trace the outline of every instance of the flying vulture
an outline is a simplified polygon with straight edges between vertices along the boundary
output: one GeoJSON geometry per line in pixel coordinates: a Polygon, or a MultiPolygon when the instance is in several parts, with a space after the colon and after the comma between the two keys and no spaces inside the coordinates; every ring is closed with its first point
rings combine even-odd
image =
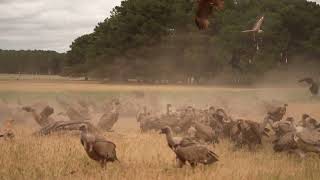
{"type": "Polygon", "coordinates": [[[299,80],[300,84],[302,82],[306,82],[309,86],[310,84],[310,88],[309,89],[312,94],[312,95],[316,95],[319,94],[319,85],[311,78],[306,78],[299,80]]]}
{"type": "Polygon", "coordinates": [[[264,16],[260,17],[259,19],[255,24],[252,29],[248,30],[241,31],[245,33],[247,32],[260,33],[264,32],[263,31],[262,29],[261,31],[261,27],[262,25],[264,20],[264,16]]]}
{"type": "Polygon", "coordinates": [[[198,28],[201,30],[207,29],[209,25],[209,21],[208,19],[211,14],[212,14],[213,8],[220,10],[223,9],[224,5],[224,0],[197,0],[198,4],[198,7],[196,13],[195,22],[198,28]]]}
{"type": "MultiPolygon", "coordinates": [[[[252,33],[254,42],[256,42],[256,35],[257,33],[261,33],[264,31],[260,29],[262,28],[261,27],[262,25],[264,20],[264,16],[260,17],[258,21],[255,24],[252,29],[249,30],[245,30],[241,32],[248,33],[252,33]]],[[[257,42],[256,46],[258,52],[259,49],[259,44],[257,42]]]]}

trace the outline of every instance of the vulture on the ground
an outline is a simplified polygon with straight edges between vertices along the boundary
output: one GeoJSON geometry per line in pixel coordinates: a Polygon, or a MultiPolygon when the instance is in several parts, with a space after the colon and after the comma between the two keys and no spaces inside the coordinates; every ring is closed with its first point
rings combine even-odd
{"type": "Polygon", "coordinates": [[[282,120],[282,119],[286,113],[288,105],[289,104],[284,104],[283,106],[274,108],[269,111],[268,111],[267,115],[265,119],[267,121],[271,120],[272,122],[272,123],[282,120]]]}
{"type": "Polygon", "coordinates": [[[54,119],[50,118],[50,116],[54,113],[54,109],[52,107],[48,106],[45,107],[40,113],[40,115],[35,109],[30,106],[26,106],[22,108],[24,111],[32,113],[32,115],[35,121],[42,127],[44,127],[54,122],[54,119]]]}
{"type": "Polygon", "coordinates": [[[99,162],[101,166],[102,167],[106,167],[107,163],[110,162],[118,161],[118,159],[116,153],[116,145],[112,142],[105,139],[104,137],[100,136],[88,131],[88,126],[84,125],[80,127],[81,135],[80,139],[83,146],[88,156],[92,159],[99,162]]]}
{"type": "Polygon", "coordinates": [[[216,134],[213,129],[209,126],[207,126],[203,124],[196,122],[194,123],[194,127],[196,130],[195,137],[206,142],[217,143],[219,142],[218,138],[216,134]]]}
{"type": "Polygon", "coordinates": [[[100,119],[97,125],[98,127],[99,128],[106,131],[112,131],[112,129],[114,125],[118,120],[119,116],[119,103],[115,102],[116,103],[112,103],[112,110],[109,112],[104,113],[100,119]]]}
{"type": "Polygon", "coordinates": [[[162,133],[166,134],[168,145],[174,152],[178,161],[178,166],[181,167],[186,164],[187,161],[192,167],[193,167],[197,165],[199,163],[207,165],[211,164],[217,161],[218,161],[218,157],[214,152],[210,150],[206,147],[195,142],[188,138],[183,138],[179,139],[172,137],[172,133],[170,128],[168,127],[164,127],[166,128],[162,128],[161,133],[162,133]]]}
{"type": "Polygon", "coordinates": [[[218,155],[214,153],[214,152],[210,150],[205,146],[198,144],[193,144],[191,145],[183,146],[181,145],[176,147],[176,148],[174,151],[176,154],[179,161],[179,167],[181,167],[186,164],[187,161],[192,167],[193,167],[197,165],[199,163],[206,165],[208,165],[218,161],[218,155]]]}

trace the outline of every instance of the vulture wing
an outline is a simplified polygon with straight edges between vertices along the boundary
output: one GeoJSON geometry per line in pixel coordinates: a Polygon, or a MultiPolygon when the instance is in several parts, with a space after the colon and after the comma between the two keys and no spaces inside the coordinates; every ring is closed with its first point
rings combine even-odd
{"type": "Polygon", "coordinates": [[[315,81],[311,78],[304,78],[298,81],[299,82],[302,83],[300,82],[305,82],[309,84],[313,84],[314,82],[315,81]]]}
{"type": "Polygon", "coordinates": [[[179,146],[183,147],[192,146],[190,145],[195,145],[196,143],[196,142],[189,138],[185,138],[187,137],[183,138],[180,142],[179,146]]]}
{"type": "Polygon", "coordinates": [[[108,160],[112,161],[117,160],[116,151],[116,145],[113,143],[109,141],[103,140],[105,141],[100,140],[98,141],[96,141],[93,146],[93,150],[100,156],[108,160]]]}
{"type": "Polygon", "coordinates": [[[182,159],[190,162],[191,163],[197,163],[210,164],[215,162],[218,161],[218,156],[213,152],[209,150],[204,146],[198,145],[191,145],[193,146],[181,147],[180,147],[176,149],[176,153],[179,159],[182,159]]]}
{"type": "Polygon", "coordinates": [[[258,31],[261,27],[264,20],[264,16],[262,16],[256,23],[253,28],[253,30],[258,31]]]}
{"type": "Polygon", "coordinates": [[[287,150],[291,150],[297,148],[296,143],[294,141],[294,137],[293,139],[294,134],[295,133],[291,132],[289,133],[288,133],[283,136],[279,139],[275,141],[274,142],[274,148],[273,146],[274,151],[279,152],[287,150]]]}
{"type": "Polygon", "coordinates": [[[315,145],[320,146],[320,132],[316,130],[303,130],[302,132],[298,133],[297,134],[297,135],[300,139],[306,143],[313,145],[315,145]]]}
{"type": "Polygon", "coordinates": [[[241,32],[247,33],[245,32],[255,32],[255,30],[245,30],[241,32]]]}

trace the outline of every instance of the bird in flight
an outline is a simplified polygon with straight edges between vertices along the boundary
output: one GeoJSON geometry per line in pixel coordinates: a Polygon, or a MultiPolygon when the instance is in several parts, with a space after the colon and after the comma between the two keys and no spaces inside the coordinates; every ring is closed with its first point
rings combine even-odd
{"type": "Polygon", "coordinates": [[[244,33],[252,33],[254,42],[256,42],[256,46],[258,52],[259,49],[259,45],[257,41],[256,40],[256,34],[259,34],[265,31],[261,30],[261,27],[264,21],[264,16],[263,16],[261,17],[260,17],[258,21],[255,24],[252,29],[248,30],[241,31],[244,33]]]}
{"type": "Polygon", "coordinates": [[[261,27],[262,25],[264,20],[264,16],[262,16],[255,24],[252,29],[248,30],[241,31],[245,33],[247,32],[260,33],[264,32],[263,31],[262,29],[261,31],[261,27]]]}
{"type": "Polygon", "coordinates": [[[196,0],[198,3],[198,7],[196,13],[195,22],[198,28],[201,30],[207,29],[209,25],[209,21],[208,19],[211,14],[212,14],[213,10],[213,8],[220,10],[223,9],[224,5],[224,0],[196,0]]]}
{"type": "Polygon", "coordinates": [[[309,91],[310,91],[312,95],[318,95],[320,93],[319,89],[319,85],[311,78],[307,77],[308,78],[304,78],[298,81],[298,82],[302,83],[303,82],[308,83],[306,84],[310,85],[309,91]]]}

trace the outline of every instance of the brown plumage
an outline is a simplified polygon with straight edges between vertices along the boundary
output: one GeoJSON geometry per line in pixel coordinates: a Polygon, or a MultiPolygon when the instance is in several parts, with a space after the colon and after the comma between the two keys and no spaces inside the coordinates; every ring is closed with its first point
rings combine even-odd
{"type": "Polygon", "coordinates": [[[166,134],[168,145],[174,152],[178,161],[178,166],[181,167],[186,164],[187,161],[191,166],[195,166],[199,163],[207,165],[211,164],[217,161],[218,161],[218,157],[215,153],[211,151],[206,147],[199,144],[187,138],[175,139],[177,138],[172,137],[172,133],[170,127],[166,127],[162,129],[162,133],[166,134]]]}
{"type": "Polygon", "coordinates": [[[12,140],[15,136],[13,132],[11,131],[0,131],[0,138],[4,138],[6,140],[12,140]]]}
{"type": "Polygon", "coordinates": [[[218,137],[231,138],[232,134],[232,132],[236,123],[232,118],[228,116],[226,112],[222,109],[218,109],[214,112],[213,113],[210,120],[210,127],[214,130],[218,137]]]}
{"type": "Polygon", "coordinates": [[[273,142],[273,148],[275,152],[291,151],[295,151],[298,148],[296,142],[294,140],[294,136],[295,132],[288,132],[280,137],[274,141],[273,142]]]}
{"type": "Polygon", "coordinates": [[[140,122],[140,128],[141,132],[146,132],[152,130],[160,130],[161,127],[164,127],[159,123],[159,119],[157,118],[149,112],[148,111],[146,106],[144,106],[142,112],[138,112],[137,116],[136,114],[136,119],[139,124],[140,122]]]}
{"type": "Polygon", "coordinates": [[[3,129],[0,129],[0,138],[4,138],[6,140],[12,140],[15,136],[15,135],[12,123],[15,121],[11,119],[12,120],[9,120],[5,121],[5,124],[3,129]]]}
{"type": "Polygon", "coordinates": [[[250,150],[254,150],[254,149],[257,145],[262,144],[262,135],[267,135],[265,131],[266,131],[262,125],[256,122],[250,121],[251,120],[246,120],[238,119],[234,127],[233,132],[232,138],[235,142],[236,143],[236,147],[241,147],[247,144],[250,150]]]}
{"type": "Polygon", "coordinates": [[[209,25],[209,21],[208,19],[211,14],[212,14],[213,8],[219,9],[223,9],[224,5],[224,0],[197,0],[198,4],[198,7],[196,13],[195,22],[197,26],[200,30],[207,29],[209,25]]]}
{"type": "Polygon", "coordinates": [[[295,130],[294,119],[290,117],[285,120],[278,121],[272,124],[272,129],[275,131],[276,135],[278,138],[290,132],[294,132],[295,130]]]}
{"type": "Polygon", "coordinates": [[[90,122],[86,121],[56,121],[54,122],[49,124],[41,129],[34,134],[39,135],[48,135],[53,133],[62,132],[79,131],[81,126],[85,125],[87,128],[89,132],[99,132],[99,130],[93,125],[90,122]]]}
{"type": "Polygon", "coordinates": [[[89,116],[87,114],[83,114],[79,111],[73,107],[69,106],[66,110],[66,113],[70,120],[73,121],[84,121],[89,120],[89,116]]]}
{"type": "Polygon", "coordinates": [[[180,114],[171,111],[170,109],[171,105],[167,105],[167,112],[159,117],[147,111],[146,107],[145,106],[143,112],[139,112],[137,116],[137,120],[140,124],[141,131],[144,132],[148,131],[153,130],[157,131],[164,127],[168,126],[169,127],[175,132],[181,132],[184,127],[186,122],[184,120],[181,116],[180,114]]]}
{"type": "Polygon", "coordinates": [[[191,144],[193,145],[183,146],[177,146],[175,150],[173,151],[176,153],[177,157],[180,162],[180,167],[182,167],[187,162],[192,166],[194,167],[195,166],[199,163],[201,164],[208,165],[218,161],[218,155],[213,152],[206,147],[202,145],[198,144],[191,144]]]}
{"type": "Polygon", "coordinates": [[[29,106],[26,106],[22,108],[24,111],[32,113],[32,115],[35,121],[42,127],[44,127],[48,125],[53,122],[55,121],[51,118],[49,117],[54,113],[54,109],[52,107],[48,106],[47,106],[38,114],[36,110],[33,108],[29,106]]]}
{"type": "Polygon", "coordinates": [[[289,132],[282,136],[274,142],[274,148],[273,146],[274,151],[279,152],[285,151],[289,152],[293,152],[300,156],[302,158],[304,158],[306,153],[311,152],[316,153],[320,155],[320,133],[318,130],[310,129],[299,126],[295,129],[297,130],[293,132],[289,132]]]}
{"type": "Polygon", "coordinates": [[[268,111],[266,119],[269,119],[273,121],[274,122],[282,120],[282,119],[286,113],[286,109],[288,106],[289,105],[285,104],[281,107],[278,107],[269,111],[268,111]]]}
{"type": "Polygon", "coordinates": [[[299,82],[305,82],[309,85],[310,85],[309,91],[310,91],[312,95],[316,95],[319,94],[319,85],[311,78],[305,78],[298,81],[299,82]]]}
{"type": "Polygon", "coordinates": [[[117,122],[119,117],[118,106],[120,104],[116,103],[113,103],[112,105],[112,109],[111,111],[104,114],[103,114],[98,123],[97,126],[103,130],[110,131],[112,131],[111,130],[116,122],[117,122]]]}
{"type": "Polygon", "coordinates": [[[200,140],[202,140],[206,142],[217,143],[219,142],[217,137],[216,134],[211,127],[197,122],[194,123],[194,127],[196,130],[195,137],[200,140]]]}
{"type": "Polygon", "coordinates": [[[317,130],[305,128],[297,128],[297,131],[294,136],[294,141],[297,143],[298,149],[302,151],[303,153],[312,152],[316,153],[320,155],[320,132],[317,130]]]}
{"type": "Polygon", "coordinates": [[[193,144],[195,144],[195,143],[192,139],[183,137],[173,137],[172,131],[170,127],[166,126],[167,127],[162,128],[160,132],[160,134],[164,134],[166,135],[166,139],[169,147],[170,149],[175,150],[176,147],[179,146],[185,146],[193,144]]]}
{"type": "Polygon", "coordinates": [[[74,121],[83,121],[90,120],[89,112],[88,108],[85,108],[82,103],[69,103],[62,99],[57,97],[56,99],[59,104],[66,110],[66,115],[68,116],[69,120],[74,121]]]}
{"type": "Polygon", "coordinates": [[[299,126],[300,125],[305,128],[312,129],[316,129],[320,128],[320,124],[317,120],[313,118],[309,115],[307,114],[303,114],[302,117],[301,121],[299,122],[299,126]]]}
{"type": "Polygon", "coordinates": [[[83,146],[88,156],[92,159],[100,163],[101,167],[106,167],[107,163],[110,162],[118,161],[118,159],[116,153],[116,145],[112,142],[107,140],[103,137],[95,134],[88,131],[87,126],[86,127],[85,125],[80,127],[81,133],[81,138],[80,136],[81,143],[83,146]]]}

